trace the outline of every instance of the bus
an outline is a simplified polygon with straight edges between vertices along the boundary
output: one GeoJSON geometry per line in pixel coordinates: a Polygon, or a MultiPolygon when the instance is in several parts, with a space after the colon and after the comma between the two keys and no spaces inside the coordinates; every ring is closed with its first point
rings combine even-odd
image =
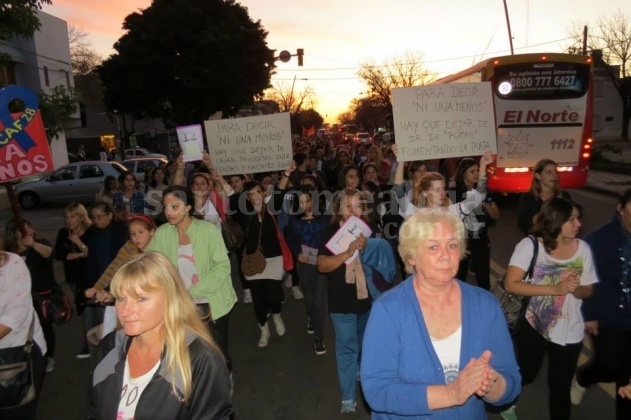
{"type": "MultiPolygon", "coordinates": [[[[532,168],[539,160],[547,158],[554,160],[558,166],[559,184],[563,189],[583,187],[586,183],[592,144],[593,92],[593,65],[591,57],[580,55],[551,53],[547,54],[525,54],[496,57],[485,60],[465,70],[438,80],[434,83],[490,82],[493,96],[497,138],[497,157],[488,170],[488,188],[500,192],[524,192],[529,190],[532,178],[532,168]]],[[[453,160],[450,166],[456,166],[453,160]]]]}

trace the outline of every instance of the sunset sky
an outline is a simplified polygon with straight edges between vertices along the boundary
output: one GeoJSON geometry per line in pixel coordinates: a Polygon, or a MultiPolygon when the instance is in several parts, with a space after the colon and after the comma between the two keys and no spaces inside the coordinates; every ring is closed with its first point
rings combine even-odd
{"type": "MultiPolygon", "coordinates": [[[[289,89],[295,76],[295,90],[300,91],[311,85],[316,95],[316,110],[330,123],[335,123],[339,114],[348,109],[351,99],[362,95],[366,88],[356,75],[361,63],[372,60],[377,63],[394,56],[402,56],[406,51],[423,52],[427,69],[441,77],[461,70],[484,58],[510,53],[503,4],[501,0],[444,0],[437,2],[418,0],[391,0],[387,1],[365,0],[241,0],[253,20],[260,20],[268,33],[268,46],[276,51],[287,50],[295,54],[297,47],[305,50],[304,67],[298,67],[296,57],[287,63],[278,62],[277,72],[271,83],[289,89]]],[[[515,52],[563,52],[570,44],[569,31],[574,22],[596,27],[599,16],[611,17],[618,9],[627,10],[628,0],[575,0],[568,2],[544,0],[508,1],[515,52]]],[[[46,6],[43,10],[91,33],[90,40],[94,48],[105,57],[113,52],[112,45],[122,35],[121,24],[126,15],[151,5],[151,0],[53,0],[53,6],[46,6]]]]}

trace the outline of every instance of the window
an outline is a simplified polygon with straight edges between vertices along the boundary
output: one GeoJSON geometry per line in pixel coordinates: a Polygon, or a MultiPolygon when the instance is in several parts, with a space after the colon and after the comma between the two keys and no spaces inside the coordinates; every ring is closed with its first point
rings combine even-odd
{"type": "Polygon", "coordinates": [[[127,162],[123,162],[124,167],[125,165],[126,170],[134,172],[135,161],[125,161],[127,162]]]}
{"type": "Polygon", "coordinates": [[[98,165],[82,165],[80,170],[80,174],[79,179],[96,178],[103,177],[104,175],[103,171],[101,169],[98,165]]]}
{"type": "Polygon", "coordinates": [[[605,121],[608,122],[612,122],[614,121],[614,117],[610,116],[609,117],[605,117],[605,121]]]}
{"type": "Polygon", "coordinates": [[[146,160],[148,161],[139,161],[138,164],[138,172],[143,173],[147,171],[148,170],[155,168],[156,166],[155,162],[151,160],[146,160]]]}
{"type": "Polygon", "coordinates": [[[16,84],[15,69],[15,65],[12,61],[7,63],[5,63],[3,67],[0,67],[0,85],[5,85],[16,84]]]}
{"type": "Polygon", "coordinates": [[[45,65],[44,68],[44,72],[45,86],[50,86],[49,76],[48,69],[45,65]]]}
{"type": "Polygon", "coordinates": [[[50,178],[51,181],[71,181],[75,179],[76,171],[76,166],[70,166],[59,170],[53,174],[50,178]]]}
{"type": "Polygon", "coordinates": [[[70,78],[69,73],[68,71],[62,70],[62,71],[64,74],[66,82],[66,87],[70,88],[70,78]]]}

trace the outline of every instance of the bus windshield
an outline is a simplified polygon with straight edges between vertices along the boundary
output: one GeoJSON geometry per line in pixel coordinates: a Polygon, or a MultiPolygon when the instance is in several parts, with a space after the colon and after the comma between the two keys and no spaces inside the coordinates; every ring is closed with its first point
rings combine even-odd
{"type": "Polygon", "coordinates": [[[495,93],[499,98],[516,100],[549,99],[562,99],[579,98],[585,95],[589,86],[590,74],[590,68],[589,64],[570,62],[525,62],[512,64],[499,65],[494,68],[493,81],[495,93]]]}

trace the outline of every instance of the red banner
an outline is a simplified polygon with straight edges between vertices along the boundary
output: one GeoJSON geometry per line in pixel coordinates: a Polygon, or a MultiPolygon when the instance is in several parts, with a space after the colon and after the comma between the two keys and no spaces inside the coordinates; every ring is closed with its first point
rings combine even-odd
{"type": "Polygon", "coordinates": [[[54,170],[49,146],[42,120],[37,95],[31,90],[18,86],[8,86],[0,90],[0,183],[43,172],[54,170]],[[10,113],[9,106],[24,110],[10,113]]]}

